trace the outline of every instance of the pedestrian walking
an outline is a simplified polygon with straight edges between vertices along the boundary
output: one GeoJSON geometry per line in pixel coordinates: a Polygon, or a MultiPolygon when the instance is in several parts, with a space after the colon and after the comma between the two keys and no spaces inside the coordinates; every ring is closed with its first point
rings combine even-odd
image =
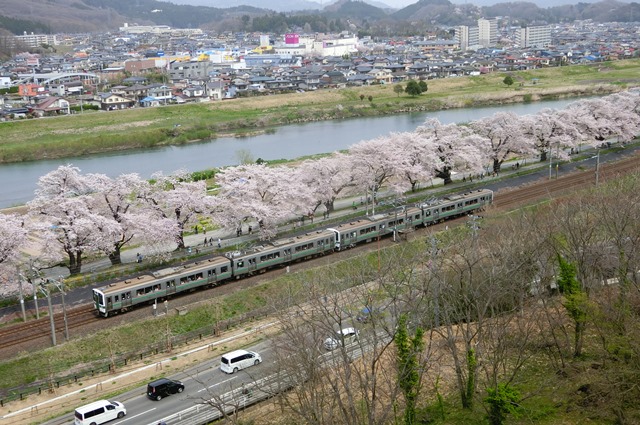
{"type": "Polygon", "coordinates": [[[252,234],[252,227],[250,224],[248,227],[248,233],[251,234],[252,234]]]}
{"type": "Polygon", "coordinates": [[[221,248],[221,240],[222,239],[218,238],[217,243],[218,248],[221,248]]]}

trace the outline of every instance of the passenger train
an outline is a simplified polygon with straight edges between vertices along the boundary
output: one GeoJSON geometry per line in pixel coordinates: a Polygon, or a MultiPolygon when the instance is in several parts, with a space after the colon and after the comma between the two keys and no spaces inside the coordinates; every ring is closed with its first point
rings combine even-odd
{"type": "Polygon", "coordinates": [[[420,203],[413,206],[405,206],[387,213],[368,216],[332,227],[317,230],[309,233],[276,240],[268,244],[261,245],[244,252],[230,252],[178,266],[163,269],[112,283],[105,287],[93,290],[94,306],[98,315],[104,317],[126,311],[140,304],[148,304],[168,298],[174,295],[204,287],[214,287],[230,280],[243,278],[272,268],[350,248],[362,243],[366,243],[391,234],[434,224],[481,210],[493,201],[493,191],[485,189],[475,191],[420,203]]]}

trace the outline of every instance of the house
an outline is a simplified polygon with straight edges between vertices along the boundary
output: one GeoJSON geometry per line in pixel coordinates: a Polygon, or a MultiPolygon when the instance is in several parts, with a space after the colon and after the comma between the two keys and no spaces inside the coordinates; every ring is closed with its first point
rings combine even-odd
{"type": "Polygon", "coordinates": [[[135,104],[135,101],[110,92],[106,93],[99,93],[100,109],[110,111],[108,110],[125,109],[131,107],[135,104]]]}
{"type": "Polygon", "coordinates": [[[33,115],[38,117],[59,115],[62,114],[70,114],[70,105],[68,101],[63,98],[59,97],[48,97],[36,104],[31,107],[30,108],[33,115]]]}
{"type": "Polygon", "coordinates": [[[147,87],[147,96],[155,98],[163,104],[167,104],[172,100],[173,96],[171,88],[165,85],[159,84],[153,84],[148,86],[147,87]]]}
{"type": "Polygon", "coordinates": [[[214,81],[206,84],[205,89],[206,87],[206,94],[210,99],[215,100],[222,100],[225,96],[225,89],[226,83],[223,81],[214,81]]]}

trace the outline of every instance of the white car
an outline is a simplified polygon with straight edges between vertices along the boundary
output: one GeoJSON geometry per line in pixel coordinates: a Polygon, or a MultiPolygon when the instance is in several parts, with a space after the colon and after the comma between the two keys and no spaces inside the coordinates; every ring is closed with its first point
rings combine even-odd
{"type": "Polygon", "coordinates": [[[359,331],[352,327],[344,328],[337,332],[335,336],[325,339],[324,344],[325,349],[329,350],[333,350],[337,348],[341,345],[347,345],[356,339],[358,335],[359,331]]]}

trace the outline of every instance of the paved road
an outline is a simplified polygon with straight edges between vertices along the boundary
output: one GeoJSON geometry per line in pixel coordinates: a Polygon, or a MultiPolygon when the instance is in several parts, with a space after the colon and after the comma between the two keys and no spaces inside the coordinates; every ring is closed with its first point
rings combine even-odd
{"type": "MultiPolygon", "coordinates": [[[[488,176],[481,180],[481,186],[495,191],[516,185],[524,184],[555,176],[578,170],[593,169],[595,183],[595,170],[597,161],[602,163],[615,161],[634,153],[640,148],[639,144],[621,149],[612,149],[597,155],[597,150],[592,150],[575,157],[575,161],[560,164],[556,169],[555,163],[550,171],[548,163],[543,164],[538,161],[529,160],[522,162],[518,169],[513,168],[514,163],[505,163],[499,176],[488,176]]],[[[213,253],[218,252],[217,243],[219,238],[224,251],[234,246],[240,249],[258,240],[256,232],[249,234],[245,223],[242,236],[238,236],[233,232],[223,229],[207,231],[206,235],[202,233],[186,235],[184,239],[188,252],[173,252],[176,257],[184,256],[197,249],[201,252],[213,253]],[[205,237],[213,243],[204,245],[205,237]]],[[[354,214],[353,205],[357,206],[357,212],[363,214],[371,211],[371,206],[361,204],[362,196],[338,199],[335,203],[335,210],[328,219],[322,218],[322,212],[314,220],[313,226],[330,226],[354,214]]],[[[87,287],[70,291],[65,298],[67,308],[91,302],[91,291],[87,287]]],[[[108,269],[111,265],[107,257],[83,264],[83,273],[89,273],[108,269]]],[[[298,227],[301,223],[297,220],[279,226],[279,232],[307,232],[312,226],[308,219],[304,223],[305,227],[298,227]]],[[[20,317],[20,307],[17,305],[0,309],[0,318],[20,317]]],[[[443,190],[441,183],[434,180],[433,187],[425,190],[421,193],[425,199],[433,197],[443,190]]],[[[455,189],[462,192],[472,184],[468,181],[463,181],[461,176],[448,186],[447,190],[455,189]]],[[[137,250],[124,250],[122,254],[122,263],[135,263],[137,259],[137,250]]],[[[60,268],[49,271],[50,277],[68,276],[68,270],[60,268]]],[[[61,309],[61,300],[58,293],[51,298],[57,312],[61,309]]],[[[24,303],[27,310],[34,310],[34,300],[30,299],[24,303]]],[[[46,300],[40,299],[38,303],[41,310],[46,306],[46,300]]],[[[168,251],[175,251],[175,247],[168,247],[168,251]]],[[[473,184],[476,185],[480,182],[475,178],[473,184]]],[[[379,197],[384,202],[384,194],[379,197]]]]}

